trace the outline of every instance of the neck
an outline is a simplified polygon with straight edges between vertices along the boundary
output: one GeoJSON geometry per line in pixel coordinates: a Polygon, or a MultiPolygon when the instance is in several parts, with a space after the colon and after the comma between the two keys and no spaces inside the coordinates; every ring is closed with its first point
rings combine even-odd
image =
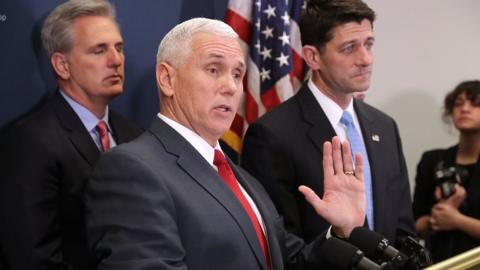
{"type": "Polygon", "coordinates": [[[480,132],[468,132],[470,133],[460,132],[460,140],[458,146],[457,163],[464,164],[470,164],[476,162],[480,153],[480,132]]]}
{"type": "Polygon", "coordinates": [[[318,73],[314,71],[312,74],[312,80],[319,90],[325,95],[332,100],[344,110],[347,108],[353,98],[353,93],[344,93],[340,91],[336,91],[329,87],[327,85],[320,77],[318,73]]]}
{"type": "Polygon", "coordinates": [[[78,103],[86,108],[95,115],[98,119],[102,119],[104,117],[108,103],[108,101],[101,98],[98,98],[94,100],[89,96],[82,92],[73,90],[69,85],[63,85],[59,83],[59,86],[62,90],[64,94],[65,94],[78,103]]]}

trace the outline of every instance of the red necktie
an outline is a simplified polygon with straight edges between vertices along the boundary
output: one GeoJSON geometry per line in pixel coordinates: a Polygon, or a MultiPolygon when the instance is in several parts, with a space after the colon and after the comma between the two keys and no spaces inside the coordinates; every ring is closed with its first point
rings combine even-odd
{"type": "Polygon", "coordinates": [[[102,146],[103,152],[107,152],[110,148],[110,143],[107,126],[105,122],[106,121],[101,120],[97,125],[97,131],[99,132],[101,144],[102,146]]]}
{"type": "Polygon", "coordinates": [[[217,166],[219,175],[225,182],[232,191],[236,196],[243,206],[251,221],[255,230],[267,263],[268,269],[271,269],[271,264],[270,264],[268,248],[266,241],[265,235],[257,218],[251,206],[242,192],[236,179],[229,165],[221,151],[215,150],[214,160],[213,164],[217,166]]]}

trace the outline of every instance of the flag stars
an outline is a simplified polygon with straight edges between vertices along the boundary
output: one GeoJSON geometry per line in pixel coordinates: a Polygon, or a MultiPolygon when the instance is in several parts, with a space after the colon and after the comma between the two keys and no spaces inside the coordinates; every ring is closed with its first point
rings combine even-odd
{"type": "Polygon", "coordinates": [[[255,28],[256,27],[259,32],[261,27],[260,19],[261,18],[258,18],[255,24],[255,28]]]}
{"type": "Polygon", "coordinates": [[[278,39],[282,41],[282,45],[284,46],[286,45],[290,45],[290,39],[289,35],[287,35],[285,31],[284,31],[282,35],[283,36],[279,36],[278,39]]]}
{"type": "Polygon", "coordinates": [[[262,56],[264,62],[266,60],[273,57],[271,55],[272,50],[267,48],[268,47],[264,47],[264,48],[260,53],[262,56]]]}
{"type": "Polygon", "coordinates": [[[268,8],[263,11],[267,16],[267,19],[270,19],[270,17],[276,17],[276,14],[275,13],[276,7],[272,7],[269,3],[268,8]]]}
{"type": "Polygon", "coordinates": [[[255,3],[255,4],[258,8],[258,11],[261,11],[261,0],[257,0],[255,3]]]}
{"type": "Polygon", "coordinates": [[[260,53],[261,49],[260,41],[258,40],[256,44],[255,43],[254,48],[256,48],[258,53],[260,53]]]}
{"type": "Polygon", "coordinates": [[[270,74],[270,70],[264,70],[266,69],[262,67],[260,74],[261,80],[262,82],[266,80],[270,80],[271,79],[270,74]]]}
{"type": "Polygon", "coordinates": [[[307,1],[304,1],[301,8],[303,10],[305,10],[307,6],[307,1]]]}
{"type": "Polygon", "coordinates": [[[268,26],[266,26],[266,28],[262,31],[262,35],[263,34],[265,35],[265,39],[268,40],[271,36],[273,39],[273,30],[274,30],[272,26],[272,28],[268,26]]]}
{"type": "Polygon", "coordinates": [[[290,23],[290,17],[287,11],[286,10],[284,14],[281,18],[283,21],[285,26],[289,25],[290,23]]]}
{"type": "Polygon", "coordinates": [[[288,58],[289,60],[289,55],[284,55],[283,52],[282,52],[278,58],[277,56],[276,60],[279,62],[279,66],[282,67],[284,65],[288,66],[289,65],[288,58]]]}

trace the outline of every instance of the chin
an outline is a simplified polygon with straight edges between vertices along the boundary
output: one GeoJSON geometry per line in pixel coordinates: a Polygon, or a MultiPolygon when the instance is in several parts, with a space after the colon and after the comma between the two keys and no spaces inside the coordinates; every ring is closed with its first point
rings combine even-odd
{"type": "Polygon", "coordinates": [[[116,97],[122,94],[123,92],[123,86],[116,87],[111,89],[110,89],[106,91],[107,95],[113,98],[114,97],[116,97]]]}

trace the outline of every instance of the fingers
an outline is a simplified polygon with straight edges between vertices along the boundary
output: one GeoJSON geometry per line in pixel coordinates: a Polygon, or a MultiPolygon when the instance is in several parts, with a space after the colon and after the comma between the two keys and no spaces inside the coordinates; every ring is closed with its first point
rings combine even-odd
{"type": "Polygon", "coordinates": [[[347,140],[342,144],[343,167],[344,171],[345,172],[353,172],[354,170],[353,161],[350,146],[347,140]]]}
{"type": "Polygon", "coordinates": [[[305,198],[314,208],[318,214],[319,214],[323,213],[325,208],[324,203],[313,190],[306,186],[302,185],[297,189],[305,196],[305,198]]]}
{"type": "Polygon", "coordinates": [[[323,146],[323,165],[324,175],[326,179],[337,174],[347,172],[354,172],[358,179],[363,180],[363,171],[364,173],[363,160],[360,153],[355,154],[355,167],[353,164],[351,150],[348,141],[341,143],[339,138],[336,136],[332,138],[332,142],[325,142],[323,146]]]}
{"type": "Polygon", "coordinates": [[[439,187],[437,186],[435,189],[435,190],[434,194],[437,201],[441,199],[442,197],[441,195],[441,191],[439,187]]]}
{"type": "Polygon", "coordinates": [[[357,153],[355,156],[355,174],[356,178],[362,181],[364,180],[364,168],[362,156],[360,153],[357,153]]]}
{"type": "Polygon", "coordinates": [[[323,164],[324,178],[327,179],[331,178],[334,174],[333,164],[332,157],[332,144],[328,141],[324,143],[323,148],[323,164]]]}
{"type": "Polygon", "coordinates": [[[462,197],[466,195],[466,191],[465,188],[464,188],[460,185],[459,184],[455,184],[455,191],[454,195],[458,194],[459,197],[462,197]]]}
{"type": "Polygon", "coordinates": [[[336,174],[345,172],[344,171],[342,156],[341,143],[339,138],[337,137],[339,136],[336,136],[332,138],[332,149],[333,165],[335,173],[336,174]]]}

